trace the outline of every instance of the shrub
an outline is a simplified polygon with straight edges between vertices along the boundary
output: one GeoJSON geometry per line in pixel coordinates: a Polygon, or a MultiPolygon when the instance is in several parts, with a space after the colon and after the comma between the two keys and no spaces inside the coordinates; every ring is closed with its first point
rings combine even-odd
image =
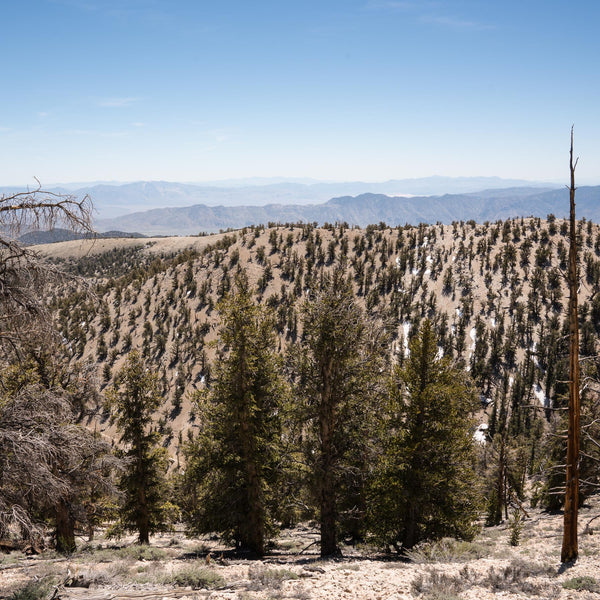
{"type": "Polygon", "coordinates": [[[8,600],[41,600],[48,596],[49,592],[53,585],[53,580],[46,578],[39,580],[31,580],[22,588],[12,593],[12,595],[8,597],[8,600]]]}
{"type": "Polygon", "coordinates": [[[562,585],[563,588],[568,589],[579,591],[600,592],[600,586],[595,578],[588,576],[578,576],[563,582],[562,585]]]}
{"type": "Polygon", "coordinates": [[[441,540],[421,543],[406,552],[406,556],[410,561],[418,564],[440,562],[460,562],[474,560],[482,558],[489,553],[481,544],[448,538],[442,538],[441,540]]]}
{"type": "Polygon", "coordinates": [[[193,589],[216,589],[224,586],[226,582],[224,578],[213,570],[203,567],[192,566],[184,568],[178,572],[167,576],[163,582],[182,587],[190,587],[193,589]]]}
{"type": "Polygon", "coordinates": [[[251,582],[249,589],[252,590],[260,590],[265,588],[280,589],[285,580],[289,580],[298,579],[298,575],[289,569],[282,569],[266,568],[263,566],[258,566],[249,568],[249,578],[251,582]]]}
{"type": "Polygon", "coordinates": [[[454,576],[430,568],[426,573],[418,575],[411,583],[411,591],[413,595],[419,595],[423,598],[429,600],[460,600],[459,594],[465,587],[464,583],[461,576],[454,576]]]}
{"type": "Polygon", "coordinates": [[[521,534],[523,527],[523,523],[522,516],[519,510],[517,508],[511,516],[509,523],[510,535],[509,542],[511,546],[515,547],[520,544],[520,540],[521,534]]]}

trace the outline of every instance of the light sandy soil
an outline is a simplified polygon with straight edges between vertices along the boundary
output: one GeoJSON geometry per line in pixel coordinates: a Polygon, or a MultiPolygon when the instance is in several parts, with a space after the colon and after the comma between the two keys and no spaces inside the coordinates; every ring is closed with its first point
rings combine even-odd
{"type": "Polygon", "coordinates": [[[559,560],[562,526],[562,516],[534,511],[525,522],[519,547],[509,546],[510,531],[507,525],[484,529],[472,544],[446,541],[431,548],[414,552],[411,561],[404,562],[369,548],[343,547],[344,558],[322,561],[317,554],[317,532],[309,527],[301,527],[282,533],[271,555],[260,561],[235,557],[215,541],[187,539],[180,533],[155,537],[146,559],[138,560],[140,549],[134,545],[112,550],[104,539],[97,541],[67,559],[53,555],[26,558],[16,554],[4,556],[0,562],[0,598],[10,598],[10,592],[21,588],[29,580],[50,575],[61,581],[84,583],[90,587],[57,587],[55,598],[97,600],[128,598],[209,598],[213,600],[297,599],[302,600],[335,600],[339,599],[390,600],[423,598],[428,600],[549,599],[600,599],[600,587],[595,589],[589,579],[582,590],[564,588],[562,584],[578,577],[589,577],[600,584],[600,529],[597,534],[593,528],[600,525],[600,519],[593,521],[587,531],[585,526],[600,512],[600,498],[596,498],[590,505],[582,510],[580,520],[580,559],[573,565],[562,567],[559,560]],[[212,589],[192,589],[185,580],[179,585],[173,585],[174,575],[191,571],[215,578],[212,589]]]}
{"type": "Polygon", "coordinates": [[[143,246],[151,253],[162,254],[172,254],[190,248],[201,250],[209,244],[213,244],[227,234],[216,234],[203,236],[159,237],[137,238],[100,238],[89,240],[77,240],[32,246],[32,248],[45,256],[56,258],[79,258],[86,256],[101,254],[117,248],[127,248],[143,246]]]}

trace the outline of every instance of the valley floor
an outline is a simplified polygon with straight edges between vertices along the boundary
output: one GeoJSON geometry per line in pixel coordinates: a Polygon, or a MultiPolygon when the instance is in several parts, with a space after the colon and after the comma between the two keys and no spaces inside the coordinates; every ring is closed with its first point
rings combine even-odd
{"type": "Polygon", "coordinates": [[[600,599],[600,517],[600,497],[596,497],[580,512],[580,559],[572,566],[562,567],[559,560],[562,530],[562,516],[533,510],[525,521],[518,546],[509,546],[510,531],[507,525],[484,529],[474,542],[469,543],[447,540],[415,550],[407,563],[365,548],[343,547],[344,559],[322,560],[318,557],[317,532],[306,526],[283,532],[271,554],[263,560],[245,560],[233,556],[215,541],[187,539],[180,533],[154,537],[151,547],[140,547],[133,544],[115,545],[102,539],[81,547],[72,557],[65,558],[50,554],[28,558],[16,553],[0,556],[0,598],[31,599],[42,597],[67,600],[103,600],[132,599],[161,600],[165,598],[227,600],[281,599],[316,600],[356,599],[369,600],[398,600],[422,598],[426,600],[472,600],[532,598],[547,599],[600,599]],[[45,585],[44,595],[38,595],[45,585]]]}

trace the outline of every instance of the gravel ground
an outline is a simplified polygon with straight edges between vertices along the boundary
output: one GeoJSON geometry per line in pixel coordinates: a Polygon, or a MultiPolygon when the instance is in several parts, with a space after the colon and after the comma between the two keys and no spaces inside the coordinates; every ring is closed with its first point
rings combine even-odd
{"type": "Polygon", "coordinates": [[[506,525],[484,529],[472,544],[448,540],[416,550],[409,561],[401,561],[370,548],[343,547],[343,559],[323,560],[316,556],[318,533],[307,525],[281,534],[271,555],[262,560],[247,560],[233,555],[215,541],[186,539],[181,533],[155,537],[150,548],[142,549],[123,539],[116,547],[101,539],[82,548],[68,559],[49,554],[36,557],[25,557],[16,553],[0,556],[0,598],[8,598],[31,580],[67,582],[67,586],[49,588],[48,597],[83,600],[189,598],[209,598],[213,600],[292,599],[307,600],[394,600],[422,598],[426,600],[571,599],[584,600],[600,597],[600,530],[597,534],[592,527],[600,524],[600,518],[586,526],[600,511],[600,497],[580,512],[580,558],[574,565],[562,566],[559,560],[563,517],[535,511],[525,521],[519,546],[509,546],[510,531],[506,525]]]}

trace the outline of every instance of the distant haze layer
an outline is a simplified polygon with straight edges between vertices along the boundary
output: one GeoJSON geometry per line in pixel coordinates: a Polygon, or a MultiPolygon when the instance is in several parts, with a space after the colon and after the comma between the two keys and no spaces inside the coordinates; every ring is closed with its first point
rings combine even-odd
{"type": "MultiPolygon", "coordinates": [[[[367,194],[334,198],[322,204],[304,205],[273,204],[264,206],[236,206],[232,207],[197,205],[187,207],[155,209],[131,214],[114,219],[97,221],[96,225],[99,231],[116,230],[138,232],[149,235],[191,235],[259,224],[313,222],[320,224],[342,222],[363,227],[370,224],[384,222],[391,226],[410,224],[462,221],[473,220],[480,223],[522,216],[546,217],[550,213],[560,218],[568,215],[569,201],[567,189],[510,188],[498,190],[489,190],[467,194],[450,194],[439,196],[392,197],[380,194],[367,194]]],[[[600,186],[577,188],[577,215],[598,222],[600,218],[600,186]]]]}

